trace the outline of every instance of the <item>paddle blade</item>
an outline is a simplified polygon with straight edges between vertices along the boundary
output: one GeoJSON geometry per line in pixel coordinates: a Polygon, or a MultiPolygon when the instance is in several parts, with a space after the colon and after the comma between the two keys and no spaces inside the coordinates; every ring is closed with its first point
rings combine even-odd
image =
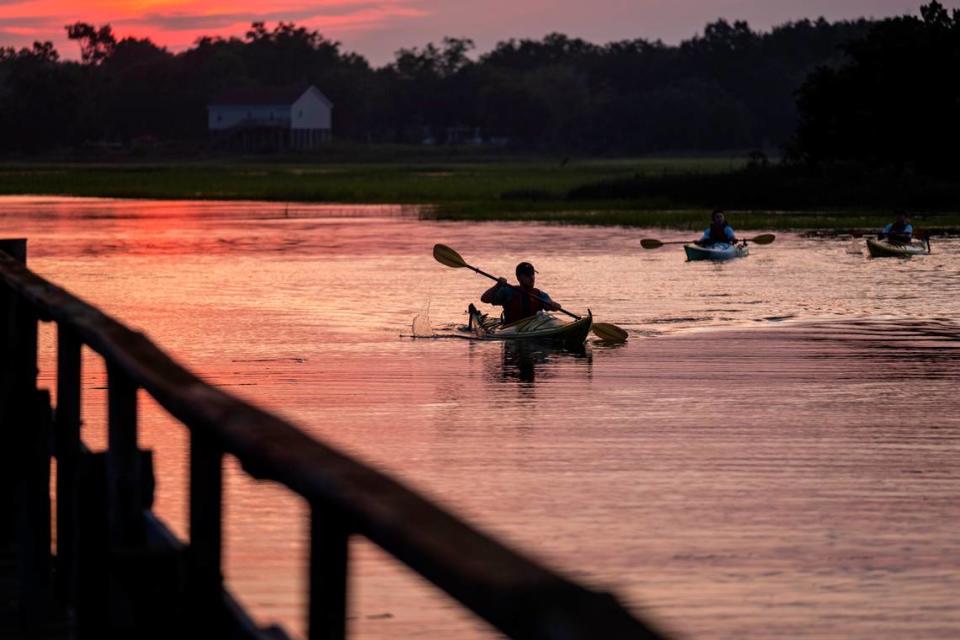
{"type": "Polygon", "coordinates": [[[664,243],[655,239],[645,238],[641,240],[641,246],[645,249],[654,249],[662,247],[664,243]]]}
{"type": "Polygon", "coordinates": [[[607,323],[593,323],[592,328],[593,333],[602,340],[606,342],[622,343],[626,341],[628,337],[628,333],[621,328],[615,325],[607,323]]]}
{"type": "Polygon", "coordinates": [[[435,244],[433,251],[434,258],[443,265],[454,268],[460,268],[468,266],[461,256],[454,249],[442,244],[435,244]]]}
{"type": "Polygon", "coordinates": [[[776,238],[775,234],[763,234],[750,239],[750,242],[760,245],[767,245],[773,243],[776,238]]]}

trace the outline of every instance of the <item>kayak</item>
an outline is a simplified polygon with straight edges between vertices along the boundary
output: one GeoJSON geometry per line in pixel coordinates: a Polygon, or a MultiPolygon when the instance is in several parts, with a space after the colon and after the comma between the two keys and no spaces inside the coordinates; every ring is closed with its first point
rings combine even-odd
{"type": "Polygon", "coordinates": [[[749,256],[749,249],[745,244],[741,245],[726,243],[718,243],[705,247],[691,243],[684,245],[684,248],[688,261],[709,260],[720,261],[749,256]]]}
{"type": "Polygon", "coordinates": [[[472,332],[476,339],[513,341],[520,340],[530,340],[560,343],[569,346],[578,346],[583,344],[592,326],[592,313],[578,320],[568,321],[548,312],[540,311],[535,315],[510,324],[503,324],[500,318],[493,318],[480,312],[472,303],[468,309],[469,317],[468,330],[472,332]]]}
{"type": "Polygon", "coordinates": [[[921,241],[914,241],[909,244],[897,244],[884,240],[868,238],[866,242],[870,256],[875,258],[880,257],[908,257],[915,255],[929,254],[929,250],[927,245],[921,241]]]}

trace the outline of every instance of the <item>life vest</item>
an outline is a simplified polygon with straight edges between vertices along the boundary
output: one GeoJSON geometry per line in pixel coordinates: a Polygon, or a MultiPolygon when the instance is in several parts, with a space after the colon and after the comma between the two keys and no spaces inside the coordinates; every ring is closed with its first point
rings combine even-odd
{"type": "MultiPolygon", "coordinates": [[[[508,324],[534,315],[539,311],[545,309],[542,301],[533,297],[526,291],[518,287],[513,287],[513,294],[508,302],[504,307],[504,321],[508,324]]],[[[527,291],[539,297],[543,297],[544,294],[538,289],[535,288],[527,291]]]]}
{"type": "Polygon", "coordinates": [[[891,224],[890,230],[886,234],[887,239],[895,243],[900,242],[904,242],[909,243],[913,233],[907,231],[908,223],[904,222],[904,223],[895,222],[891,224]]]}
{"type": "Polygon", "coordinates": [[[709,235],[707,239],[707,244],[710,245],[717,243],[729,243],[730,241],[726,234],[726,230],[729,226],[726,222],[721,226],[711,225],[709,229],[709,235]]]}
{"type": "Polygon", "coordinates": [[[889,233],[894,234],[906,235],[906,229],[908,225],[904,222],[905,223],[893,222],[889,233]]]}

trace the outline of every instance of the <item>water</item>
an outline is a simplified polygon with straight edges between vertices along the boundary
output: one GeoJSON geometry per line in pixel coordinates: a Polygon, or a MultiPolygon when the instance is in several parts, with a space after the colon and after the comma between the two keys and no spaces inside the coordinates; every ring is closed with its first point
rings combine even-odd
{"type": "MultiPolygon", "coordinates": [[[[310,432],[388,471],[528,553],[591,585],[615,590],[634,609],[682,637],[949,638],[960,636],[958,515],[960,410],[960,240],[934,241],[934,255],[905,261],[867,259],[846,240],[810,240],[786,233],[745,260],[724,264],[686,263],[678,246],[644,252],[640,238],[683,239],[676,232],[515,224],[422,222],[403,208],[5,198],[0,199],[0,235],[29,237],[31,267],[147,334],[203,378],[292,419],[310,432]],[[566,307],[627,328],[633,337],[620,348],[591,344],[580,354],[456,340],[409,339],[414,316],[428,317],[434,332],[447,333],[465,320],[464,309],[491,283],[470,271],[445,268],[430,257],[436,241],[455,247],[467,261],[491,273],[508,275],[520,259],[538,266],[538,285],[566,307]]],[[[250,481],[228,463],[226,566],[228,584],[263,623],[276,621],[303,633],[304,506],[279,488],[250,481]]],[[[360,638],[490,638],[492,631],[364,541],[352,543],[350,626],[360,638]]],[[[183,430],[145,399],[140,445],[156,449],[159,513],[184,535],[185,441],[183,430]]],[[[89,353],[84,360],[85,439],[95,448],[103,447],[103,369],[89,353]]],[[[41,332],[41,385],[53,386],[52,332],[41,332]]]]}

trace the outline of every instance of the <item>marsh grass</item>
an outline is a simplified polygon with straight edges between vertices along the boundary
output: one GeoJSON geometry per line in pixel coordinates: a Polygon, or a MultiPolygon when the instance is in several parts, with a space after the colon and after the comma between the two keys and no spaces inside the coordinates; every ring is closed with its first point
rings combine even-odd
{"type": "Polygon", "coordinates": [[[313,164],[248,164],[244,163],[123,165],[0,165],[0,194],[43,194],[170,199],[177,198],[270,200],[277,201],[424,204],[449,205],[484,203],[484,208],[499,208],[505,193],[540,194],[542,200],[562,202],[571,189],[601,180],[636,176],[723,172],[737,165],[739,161],[726,159],[677,159],[590,160],[562,163],[550,161],[456,162],[313,164]]]}
{"type": "Polygon", "coordinates": [[[637,159],[455,161],[451,160],[381,163],[252,163],[244,162],[137,164],[0,164],[0,194],[24,194],[157,199],[200,199],[430,205],[423,215],[439,219],[473,221],[496,220],[542,221],[556,223],[699,229],[703,227],[709,210],[718,206],[729,210],[738,229],[869,229],[889,221],[893,200],[922,201],[932,206],[925,212],[914,211],[916,226],[960,229],[960,206],[960,187],[945,183],[877,186],[855,180],[818,181],[764,170],[759,173],[745,168],[745,161],[727,158],[641,158],[637,159]],[[954,202],[953,206],[936,207],[939,202],[954,202]]]}
{"type": "MultiPolygon", "coordinates": [[[[437,219],[467,221],[487,221],[508,220],[562,224],[604,225],[701,231],[709,224],[709,211],[705,209],[630,209],[625,207],[621,210],[541,210],[484,212],[478,211],[456,212],[440,210],[426,215],[437,219]]],[[[830,230],[841,233],[861,234],[873,232],[892,220],[888,212],[843,210],[831,211],[802,211],[728,210],[728,217],[738,230],[830,230]]],[[[940,233],[956,233],[960,228],[960,213],[925,213],[913,215],[914,228],[940,233]]]]}

